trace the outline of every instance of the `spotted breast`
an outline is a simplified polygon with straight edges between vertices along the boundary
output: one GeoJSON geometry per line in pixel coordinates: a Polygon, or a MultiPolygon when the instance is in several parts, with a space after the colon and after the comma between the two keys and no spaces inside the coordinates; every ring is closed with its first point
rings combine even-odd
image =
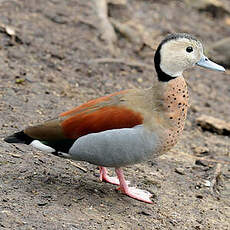
{"type": "Polygon", "coordinates": [[[177,142],[180,135],[183,130],[187,114],[187,111],[189,103],[189,98],[188,94],[187,85],[184,78],[182,77],[178,77],[167,83],[169,84],[165,85],[164,96],[164,105],[166,113],[166,116],[169,118],[170,122],[170,128],[169,128],[165,130],[163,136],[162,134],[162,139],[164,139],[161,151],[164,152],[170,150],[177,142]]]}

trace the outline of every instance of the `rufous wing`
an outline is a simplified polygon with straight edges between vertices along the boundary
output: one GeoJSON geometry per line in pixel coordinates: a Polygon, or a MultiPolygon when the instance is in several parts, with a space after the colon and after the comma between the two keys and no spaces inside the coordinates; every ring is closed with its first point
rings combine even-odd
{"type": "Polygon", "coordinates": [[[65,139],[76,139],[80,137],[91,133],[95,133],[111,129],[130,128],[143,123],[143,118],[140,113],[134,111],[134,110],[127,107],[123,97],[128,91],[122,91],[117,93],[113,94],[90,101],[75,108],[69,111],[63,113],[57,118],[46,122],[40,125],[29,127],[23,131],[26,133],[26,134],[35,139],[47,141],[55,141],[65,139]]]}

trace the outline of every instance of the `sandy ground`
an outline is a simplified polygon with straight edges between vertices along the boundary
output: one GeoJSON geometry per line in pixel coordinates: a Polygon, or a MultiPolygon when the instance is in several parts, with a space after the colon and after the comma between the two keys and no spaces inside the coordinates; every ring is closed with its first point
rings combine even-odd
{"type": "Polygon", "coordinates": [[[142,39],[135,42],[117,32],[118,40],[115,46],[116,51],[112,54],[108,49],[98,27],[99,21],[93,1],[77,0],[19,0],[0,1],[0,23],[11,26],[15,29],[17,37],[14,39],[2,29],[0,33],[0,130],[0,229],[154,229],[216,229],[225,230],[230,229],[230,138],[205,131],[196,125],[195,119],[202,114],[210,115],[230,122],[230,71],[223,73],[214,72],[198,68],[190,70],[184,74],[188,82],[191,98],[191,105],[184,133],[179,142],[169,153],[153,160],[124,169],[126,177],[135,185],[154,193],[153,205],[142,203],[125,196],[115,190],[115,186],[99,182],[97,167],[89,164],[74,162],[87,170],[83,172],[71,162],[39,151],[28,146],[10,145],[2,141],[3,137],[25,127],[48,119],[87,100],[127,88],[149,87],[155,75],[153,69],[153,49],[166,34],[173,32],[188,32],[198,37],[207,46],[220,39],[230,35],[230,28],[225,17],[215,18],[208,13],[189,7],[182,1],[153,1],[129,0],[125,6],[110,5],[109,12],[111,17],[132,27],[142,39]],[[99,58],[113,58],[147,64],[143,66],[135,66],[118,63],[99,63],[91,61],[99,58]],[[201,148],[205,148],[204,153],[199,153],[201,148]],[[142,40],[147,42],[143,46],[142,40]]]}

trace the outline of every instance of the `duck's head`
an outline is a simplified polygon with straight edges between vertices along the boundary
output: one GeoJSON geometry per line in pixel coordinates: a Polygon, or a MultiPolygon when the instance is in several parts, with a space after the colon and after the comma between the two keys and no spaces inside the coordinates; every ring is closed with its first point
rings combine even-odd
{"type": "Polygon", "coordinates": [[[224,67],[221,66],[209,60],[203,53],[203,47],[200,41],[191,35],[182,33],[174,34],[169,35],[161,42],[156,51],[154,60],[155,62],[155,66],[158,76],[158,80],[166,82],[179,76],[182,76],[183,71],[195,65],[198,65],[209,69],[221,71],[225,71],[224,67]]]}

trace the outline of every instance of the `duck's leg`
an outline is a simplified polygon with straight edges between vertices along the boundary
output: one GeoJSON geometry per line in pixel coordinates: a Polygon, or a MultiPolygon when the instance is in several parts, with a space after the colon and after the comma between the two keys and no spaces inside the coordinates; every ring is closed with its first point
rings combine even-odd
{"type": "Polygon", "coordinates": [[[118,185],[120,185],[119,180],[117,177],[112,177],[108,176],[107,171],[107,169],[105,167],[99,166],[100,172],[100,180],[103,181],[113,184],[118,185]]]}
{"type": "Polygon", "coordinates": [[[120,182],[120,185],[118,189],[124,194],[138,200],[148,203],[153,203],[150,199],[150,197],[153,195],[147,191],[138,189],[134,187],[128,187],[128,186],[127,182],[126,182],[121,168],[116,168],[115,170],[117,175],[120,182]]]}

